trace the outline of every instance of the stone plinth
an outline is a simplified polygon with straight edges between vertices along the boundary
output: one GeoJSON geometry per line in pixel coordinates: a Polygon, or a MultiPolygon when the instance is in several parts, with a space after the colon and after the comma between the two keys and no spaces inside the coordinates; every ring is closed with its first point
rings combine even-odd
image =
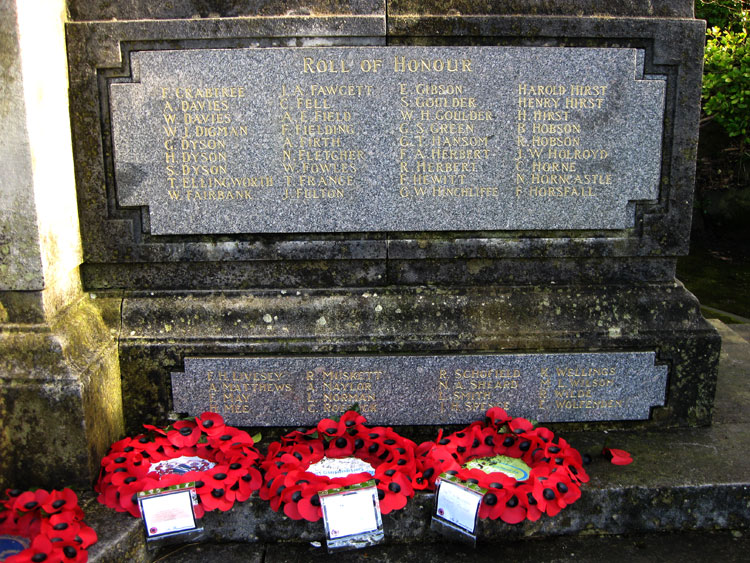
{"type": "Polygon", "coordinates": [[[64,485],[88,485],[97,474],[99,460],[112,440],[122,432],[122,409],[116,341],[102,321],[101,313],[82,295],[78,268],[81,261],[67,100],[67,72],[64,53],[64,1],[29,2],[0,1],[0,34],[3,38],[3,76],[0,121],[4,132],[0,144],[3,165],[0,175],[0,428],[0,487],[60,487],[64,485]]]}
{"type": "MultiPolygon", "coordinates": [[[[213,13],[190,1],[154,8],[136,0],[113,7],[73,1],[68,34],[72,119],[83,252],[82,277],[88,290],[123,292],[120,355],[128,429],[136,432],[143,422],[162,422],[176,410],[189,410],[170,374],[191,373],[191,361],[221,366],[258,359],[282,369],[314,357],[320,364],[404,357],[391,363],[393,388],[384,396],[400,409],[436,380],[407,374],[471,355],[531,366],[535,357],[629,358],[624,367],[636,380],[620,385],[644,412],[590,418],[570,413],[549,419],[605,428],[706,425],[710,422],[719,344],[715,331],[702,320],[696,300],[674,279],[676,258],[687,252],[692,204],[704,26],[693,19],[691,2],[632,2],[614,5],[578,0],[555,0],[494,6],[460,3],[447,10],[439,3],[335,3],[301,16],[294,4],[287,13],[277,4],[227,3],[213,13]],[[653,394],[644,383],[650,373],[637,368],[633,353],[645,354],[660,378],[653,394]]],[[[251,423],[281,425],[308,421],[282,417],[277,406],[257,412],[251,423]]],[[[521,385],[524,409],[540,398],[536,374],[521,385]]],[[[477,414],[466,411],[459,416],[414,418],[420,424],[456,422],[477,414]]],[[[309,370],[298,367],[283,385],[298,388],[309,370]]],[[[263,402],[259,393],[239,402],[241,410],[263,402]]]]}

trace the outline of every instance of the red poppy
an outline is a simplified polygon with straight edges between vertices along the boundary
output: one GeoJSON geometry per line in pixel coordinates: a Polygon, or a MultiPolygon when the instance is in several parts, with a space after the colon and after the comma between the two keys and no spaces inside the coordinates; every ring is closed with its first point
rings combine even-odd
{"type": "Polygon", "coordinates": [[[52,515],[47,519],[43,519],[41,527],[41,532],[53,541],[73,541],[79,533],[80,526],[77,523],[77,519],[71,510],[52,515]]]}
{"type": "Polygon", "coordinates": [[[332,458],[356,457],[372,465],[377,470],[382,467],[378,476],[381,501],[381,510],[385,513],[403,507],[414,492],[412,483],[416,476],[417,463],[414,451],[416,445],[387,427],[366,428],[364,417],[350,410],[338,421],[323,418],[311,431],[294,431],[282,437],[280,441],[271,445],[261,467],[265,472],[264,483],[260,490],[261,498],[269,501],[273,511],[283,507],[284,514],[293,519],[305,519],[313,521],[322,517],[318,493],[323,490],[365,482],[373,477],[367,472],[354,473],[341,477],[331,478],[310,473],[307,469],[325,456],[332,458]]]}
{"type": "Polygon", "coordinates": [[[18,511],[25,512],[33,511],[38,509],[47,502],[50,496],[48,492],[42,489],[39,489],[33,492],[29,491],[24,492],[13,499],[12,506],[11,508],[18,511]]]}
{"type": "Polygon", "coordinates": [[[201,436],[202,432],[200,427],[195,422],[186,420],[181,420],[174,423],[173,430],[168,431],[167,438],[174,447],[181,448],[190,447],[196,445],[201,436]]]}
{"type": "Polygon", "coordinates": [[[440,432],[435,442],[426,442],[416,448],[420,477],[433,488],[436,476],[444,472],[455,475],[460,479],[477,484],[488,490],[480,507],[480,518],[499,518],[508,523],[517,523],[527,519],[534,521],[539,519],[543,513],[553,516],[580,497],[579,483],[588,481],[588,476],[583,469],[581,455],[564,440],[556,439],[553,432],[543,427],[534,428],[531,422],[522,418],[510,418],[503,409],[493,408],[488,411],[483,423],[478,421],[446,437],[440,432]],[[520,459],[532,469],[527,481],[518,482],[513,478],[498,472],[486,474],[478,469],[465,469],[464,464],[476,458],[487,458],[500,455],[520,459]]]}
{"type": "Polygon", "coordinates": [[[213,436],[219,449],[225,454],[230,454],[234,448],[244,452],[241,448],[246,447],[251,448],[254,443],[251,436],[246,432],[233,427],[229,427],[225,426],[223,433],[221,435],[213,436]]]}
{"type": "Polygon", "coordinates": [[[381,465],[376,472],[376,477],[385,475],[391,479],[380,478],[378,486],[379,491],[383,491],[384,497],[380,499],[380,509],[382,514],[387,514],[395,510],[399,510],[405,507],[408,499],[414,495],[414,490],[407,475],[399,471],[392,466],[383,472],[381,465]]]}
{"type": "Polygon", "coordinates": [[[167,431],[150,424],[143,424],[143,427],[156,433],[165,436],[167,436],[167,431]]]}
{"type": "Polygon", "coordinates": [[[630,453],[624,450],[605,447],[602,452],[605,457],[610,460],[611,463],[615,465],[627,465],[633,462],[632,457],[630,453]]]}
{"type": "Polygon", "coordinates": [[[86,561],[88,556],[85,549],[96,541],[96,533],[89,527],[83,523],[83,513],[77,503],[77,498],[73,492],[69,490],[47,492],[41,489],[33,492],[8,491],[10,499],[0,502],[4,509],[0,514],[0,534],[10,533],[31,539],[30,547],[15,555],[9,557],[4,561],[11,563],[34,561],[86,561]],[[50,514],[44,507],[50,508],[55,512],[50,514]]]}
{"type": "Polygon", "coordinates": [[[216,436],[221,435],[225,427],[224,419],[218,414],[211,412],[206,412],[195,419],[196,423],[203,433],[204,433],[208,436],[216,436]]]}
{"type": "Polygon", "coordinates": [[[311,521],[318,521],[322,516],[321,502],[318,494],[321,489],[317,486],[313,485],[308,485],[301,488],[301,497],[297,503],[297,509],[300,515],[306,520],[311,521]]]}
{"type": "Polygon", "coordinates": [[[224,424],[223,418],[214,413],[204,413],[194,420],[178,421],[166,432],[156,427],[147,425],[155,434],[138,436],[130,440],[121,440],[115,444],[119,449],[108,454],[102,461],[102,470],[95,489],[99,492],[99,501],[118,511],[126,511],[135,516],[140,515],[134,493],[195,481],[199,484],[197,490],[201,503],[194,508],[196,516],[201,517],[206,509],[228,510],[235,502],[247,500],[253,490],[257,490],[262,481],[256,465],[260,457],[249,434],[224,424]],[[171,460],[182,456],[200,458],[214,467],[206,471],[189,471],[185,473],[163,473],[169,469],[150,472],[151,464],[171,460]]]}
{"type": "Polygon", "coordinates": [[[512,419],[505,410],[499,407],[491,407],[486,413],[486,417],[488,424],[497,430],[512,419]]]}
{"type": "Polygon", "coordinates": [[[65,511],[69,509],[76,509],[81,510],[78,506],[78,499],[76,494],[71,490],[66,488],[61,491],[55,490],[51,491],[46,501],[42,504],[41,508],[48,514],[53,514],[65,511]]]}
{"type": "Polygon", "coordinates": [[[318,432],[322,435],[329,437],[331,437],[343,434],[346,430],[346,428],[342,426],[340,430],[338,422],[328,418],[324,418],[319,421],[316,427],[318,432]]]}
{"type": "Polygon", "coordinates": [[[326,455],[333,458],[348,457],[354,454],[354,445],[355,439],[350,436],[340,436],[332,438],[327,444],[326,455]]]}
{"type": "Polygon", "coordinates": [[[61,553],[54,549],[53,543],[45,535],[37,535],[33,540],[29,548],[25,549],[20,553],[7,559],[6,562],[15,563],[22,563],[43,561],[46,563],[58,563],[62,561],[62,557],[61,553]]]}
{"type": "Polygon", "coordinates": [[[227,496],[227,490],[226,486],[222,486],[211,489],[207,494],[200,495],[201,502],[207,511],[214,510],[227,511],[235,504],[227,496]]]}
{"type": "Polygon", "coordinates": [[[88,554],[85,547],[84,547],[75,541],[56,543],[55,549],[61,551],[63,555],[62,561],[65,563],[86,563],[88,560],[88,554]]]}

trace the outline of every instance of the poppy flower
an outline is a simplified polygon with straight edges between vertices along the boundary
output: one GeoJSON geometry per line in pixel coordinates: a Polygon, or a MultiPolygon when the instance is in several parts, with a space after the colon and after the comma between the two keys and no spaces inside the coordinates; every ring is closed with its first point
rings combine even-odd
{"type": "Polygon", "coordinates": [[[33,492],[29,491],[24,492],[13,499],[12,509],[17,511],[24,512],[32,511],[37,509],[47,502],[50,496],[48,492],[42,489],[39,489],[33,492]]]}
{"type": "Polygon", "coordinates": [[[355,429],[358,427],[362,427],[366,422],[366,418],[362,415],[354,410],[350,410],[343,414],[340,418],[338,423],[340,427],[342,426],[348,430],[355,429]]]}
{"type": "Polygon", "coordinates": [[[41,527],[41,532],[53,541],[74,541],[79,531],[80,527],[75,516],[72,511],[68,511],[61,513],[52,515],[47,519],[43,519],[41,527]]]}
{"type": "Polygon", "coordinates": [[[552,516],[580,497],[579,483],[588,482],[588,476],[583,468],[581,455],[563,439],[556,438],[551,430],[541,427],[535,428],[531,422],[522,418],[510,418],[503,409],[489,409],[484,421],[475,421],[465,428],[447,436],[439,432],[437,441],[422,444],[416,448],[417,462],[422,480],[433,488],[437,475],[444,472],[455,475],[460,479],[475,483],[488,490],[480,508],[480,518],[499,518],[508,523],[518,523],[525,519],[536,521],[545,513],[552,516]],[[466,463],[476,458],[491,458],[495,456],[505,456],[519,459],[531,468],[528,480],[520,482],[500,472],[486,474],[478,468],[463,467],[466,463]]]}
{"type": "MultiPolygon", "coordinates": [[[[384,492],[384,496],[380,501],[380,509],[382,514],[388,514],[393,511],[401,509],[406,506],[408,498],[414,495],[414,490],[407,476],[403,473],[391,467],[384,471],[381,470],[380,475],[385,475],[391,479],[381,479],[377,489],[384,492]]],[[[376,471],[376,477],[380,474],[376,471]]]]}
{"type": "Polygon", "coordinates": [[[615,465],[627,465],[633,462],[632,457],[630,453],[624,450],[605,447],[602,452],[605,457],[610,460],[611,463],[615,465]]]}
{"type": "Polygon", "coordinates": [[[167,431],[150,424],[143,424],[143,427],[154,432],[163,436],[167,436],[167,431]]]}
{"type": "Polygon", "coordinates": [[[88,554],[85,547],[75,541],[71,541],[69,542],[62,542],[55,545],[55,549],[62,553],[63,556],[62,561],[65,563],[86,563],[88,560],[88,554]]]}
{"type": "Polygon", "coordinates": [[[54,490],[50,492],[49,496],[45,502],[41,506],[42,510],[48,514],[53,514],[65,511],[69,509],[80,509],[78,506],[78,498],[75,492],[67,488],[60,491],[54,490]]]}
{"type": "Polygon", "coordinates": [[[487,474],[487,482],[483,482],[481,486],[487,489],[480,506],[479,518],[483,518],[498,519],[506,508],[506,501],[512,496],[515,483],[515,479],[500,473],[487,474]]]}
{"type": "Polygon", "coordinates": [[[181,420],[174,423],[173,430],[170,430],[167,434],[167,438],[172,445],[177,448],[181,448],[190,447],[196,445],[201,436],[201,429],[194,421],[181,420]]]}
{"type": "Polygon", "coordinates": [[[233,448],[240,448],[244,446],[251,447],[255,444],[254,443],[251,436],[246,432],[233,427],[225,427],[223,433],[217,437],[218,443],[217,441],[218,448],[225,454],[229,454],[233,448]]]}
{"type": "Polygon", "coordinates": [[[43,535],[37,535],[31,543],[30,547],[24,550],[20,553],[8,559],[16,563],[38,562],[43,561],[46,563],[58,563],[62,561],[61,553],[54,549],[54,546],[50,539],[43,535]]]}
{"type": "Polygon", "coordinates": [[[211,412],[205,412],[195,419],[195,422],[202,432],[209,436],[216,436],[221,435],[225,427],[224,419],[218,414],[211,412]]]}
{"type": "Polygon", "coordinates": [[[508,423],[511,432],[518,434],[525,432],[531,432],[534,428],[532,423],[528,420],[524,418],[512,418],[508,423]]]}
{"type": "Polygon", "coordinates": [[[489,425],[498,430],[512,419],[505,410],[499,407],[491,407],[486,413],[486,419],[489,425]]]}
{"type": "Polygon", "coordinates": [[[145,425],[152,433],[117,442],[117,451],[113,450],[103,459],[100,477],[95,488],[99,494],[98,500],[116,510],[129,512],[137,517],[139,512],[132,493],[195,481],[202,483],[197,488],[201,502],[194,507],[196,516],[201,517],[204,512],[202,501],[206,499],[211,509],[227,510],[235,501],[247,500],[252,492],[258,488],[262,481],[256,466],[261,456],[253,446],[253,439],[247,433],[226,425],[218,414],[207,412],[195,419],[177,421],[166,431],[150,425],[145,425]],[[181,474],[172,472],[168,461],[183,456],[201,458],[210,469],[203,471],[190,471],[181,474]],[[225,485],[215,483],[215,475],[225,473],[225,485]],[[157,470],[150,472],[152,463],[166,462],[157,470]],[[221,499],[211,492],[219,489],[225,489],[221,499]],[[203,481],[209,482],[210,488],[206,490],[203,481]],[[242,484],[237,483],[244,477],[242,484]]]}
{"type": "Polygon", "coordinates": [[[233,500],[230,500],[227,496],[227,486],[221,486],[210,489],[206,494],[200,495],[201,502],[206,510],[215,510],[217,509],[223,512],[227,511],[234,505],[233,500]]]}
{"type": "Polygon", "coordinates": [[[329,418],[325,418],[320,420],[316,426],[317,430],[320,434],[324,436],[331,437],[337,436],[344,433],[346,429],[342,426],[340,429],[338,422],[329,418]]]}
{"type": "Polygon", "coordinates": [[[381,498],[389,497],[385,504],[384,512],[403,507],[409,497],[415,493],[412,483],[417,473],[417,459],[414,453],[416,444],[404,438],[390,428],[382,427],[365,427],[366,418],[353,411],[348,411],[337,421],[329,418],[321,420],[311,431],[297,430],[289,433],[269,447],[267,456],[260,464],[265,473],[264,482],[260,490],[261,499],[269,501],[273,510],[282,509],[287,516],[294,519],[318,520],[321,516],[318,492],[323,490],[365,482],[373,477],[369,472],[350,473],[344,476],[332,478],[310,472],[308,468],[326,456],[332,459],[355,457],[373,466],[380,481],[379,485],[381,498]],[[381,474],[376,472],[382,465],[381,474]]]}
{"type": "Polygon", "coordinates": [[[78,561],[85,562],[88,556],[85,549],[96,541],[96,533],[89,527],[83,523],[83,512],[79,507],[74,493],[69,490],[47,492],[42,490],[24,493],[12,491],[8,501],[0,501],[5,510],[0,512],[0,533],[9,533],[31,539],[31,546],[5,560],[9,563],[33,561],[78,561]],[[57,503],[54,513],[50,514],[42,507],[57,503]],[[32,507],[37,498],[40,502],[32,507]]]}
{"type": "Polygon", "coordinates": [[[140,508],[137,499],[137,493],[147,489],[143,489],[141,484],[137,482],[124,485],[118,488],[118,501],[120,506],[124,511],[129,512],[133,517],[141,517],[140,508]]]}
{"type": "Polygon", "coordinates": [[[348,457],[352,455],[354,451],[354,438],[350,436],[336,436],[328,444],[326,451],[326,456],[336,458],[348,457]]]}
{"type": "Polygon", "coordinates": [[[318,494],[322,489],[313,485],[307,485],[300,490],[301,497],[297,503],[297,509],[301,517],[309,521],[318,521],[322,516],[322,512],[320,498],[318,494]]]}
{"type": "Polygon", "coordinates": [[[230,492],[227,493],[227,498],[234,501],[243,502],[248,500],[254,491],[258,489],[262,480],[260,473],[255,468],[251,467],[248,473],[239,477],[234,485],[230,486],[230,492]]]}

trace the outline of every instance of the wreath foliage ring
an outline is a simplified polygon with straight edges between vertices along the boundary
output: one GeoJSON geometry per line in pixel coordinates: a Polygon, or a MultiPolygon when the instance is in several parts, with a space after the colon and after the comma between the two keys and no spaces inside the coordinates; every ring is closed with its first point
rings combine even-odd
{"type": "Polygon", "coordinates": [[[419,486],[415,483],[417,467],[415,455],[415,443],[401,436],[390,428],[382,427],[366,427],[366,418],[354,411],[348,411],[341,416],[340,420],[323,419],[312,430],[291,432],[276,442],[270,444],[266,458],[261,464],[264,474],[264,482],[259,493],[262,499],[269,501],[272,509],[277,512],[283,505],[284,514],[295,520],[318,521],[322,516],[318,492],[325,490],[362,483],[374,478],[377,486],[381,512],[385,514],[403,508],[419,486]],[[324,457],[336,459],[355,457],[372,465],[375,471],[374,477],[369,472],[352,473],[344,477],[329,477],[308,471],[311,465],[321,461],[324,457]]]}
{"type": "Polygon", "coordinates": [[[581,497],[580,485],[588,481],[580,453],[546,427],[535,427],[528,419],[511,417],[501,408],[495,407],[488,410],[484,421],[478,421],[461,430],[446,436],[439,434],[436,441],[421,443],[417,450],[420,472],[417,478],[422,480],[428,488],[435,490],[435,479],[444,472],[488,490],[482,501],[479,514],[481,518],[500,519],[513,525],[527,519],[535,522],[544,514],[554,516],[581,497]],[[528,478],[520,482],[500,471],[488,473],[476,468],[468,468],[464,465],[472,459],[505,456],[519,459],[531,468],[528,478]]]}
{"type": "Polygon", "coordinates": [[[136,517],[141,516],[136,497],[138,492],[195,481],[200,504],[195,507],[196,517],[202,517],[205,511],[218,510],[227,511],[237,502],[245,502],[263,482],[257,464],[261,456],[255,447],[253,438],[246,432],[225,424],[221,415],[206,411],[197,418],[178,421],[164,429],[149,425],[144,425],[150,432],[121,440],[112,445],[109,454],[102,459],[100,476],[95,488],[100,502],[120,512],[127,512],[136,517]],[[204,470],[190,470],[181,474],[173,473],[161,474],[152,468],[160,462],[174,460],[183,456],[200,458],[214,466],[204,470]]]}

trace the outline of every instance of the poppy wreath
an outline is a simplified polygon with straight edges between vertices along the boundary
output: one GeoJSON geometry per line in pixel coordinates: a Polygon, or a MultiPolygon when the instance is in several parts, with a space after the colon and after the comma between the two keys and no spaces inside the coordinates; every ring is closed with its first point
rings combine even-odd
{"type": "Polygon", "coordinates": [[[100,475],[96,487],[99,502],[120,512],[128,512],[137,518],[141,515],[136,496],[138,492],[195,481],[199,502],[195,509],[196,517],[201,518],[205,511],[218,510],[227,511],[237,502],[245,502],[263,481],[256,464],[262,457],[254,446],[254,439],[246,432],[225,424],[221,416],[209,411],[197,417],[178,421],[164,429],[145,424],[148,433],[126,438],[113,444],[107,456],[102,459],[100,475]],[[155,470],[153,465],[183,456],[200,458],[203,469],[188,470],[180,474],[155,470]]]}
{"type": "Polygon", "coordinates": [[[366,418],[355,411],[348,411],[337,421],[330,419],[322,419],[315,428],[305,431],[294,431],[282,437],[280,441],[270,444],[266,458],[261,464],[264,474],[264,482],[259,493],[261,498],[270,502],[271,508],[276,512],[283,504],[283,512],[289,517],[296,520],[304,519],[313,522],[322,518],[319,491],[362,483],[374,478],[377,487],[381,513],[386,514],[404,507],[414,493],[413,483],[417,468],[415,456],[415,443],[401,436],[390,428],[365,426],[366,418]],[[344,477],[329,477],[308,471],[309,467],[325,458],[339,459],[355,457],[371,465],[375,471],[374,476],[367,472],[351,473],[344,477]]]}
{"type": "Polygon", "coordinates": [[[8,498],[0,501],[0,535],[20,536],[29,540],[29,547],[5,559],[5,563],[47,562],[85,563],[88,559],[87,548],[97,541],[97,533],[83,522],[84,514],[78,503],[77,495],[71,490],[66,488],[60,491],[54,490],[49,492],[42,489],[33,491],[7,490],[6,494],[8,498]]]}
{"type": "Polygon", "coordinates": [[[487,411],[485,420],[475,422],[462,430],[446,436],[440,432],[436,441],[422,443],[417,449],[420,472],[417,478],[434,490],[436,478],[444,472],[487,489],[481,504],[479,514],[481,518],[500,519],[509,524],[519,523],[526,519],[537,522],[543,513],[554,516],[581,497],[580,485],[590,480],[584,469],[581,454],[547,428],[535,426],[527,419],[510,417],[502,408],[494,407],[487,411]],[[487,473],[477,468],[466,468],[465,464],[475,459],[495,456],[505,456],[522,460],[531,469],[527,480],[519,481],[499,471],[487,473]]]}

